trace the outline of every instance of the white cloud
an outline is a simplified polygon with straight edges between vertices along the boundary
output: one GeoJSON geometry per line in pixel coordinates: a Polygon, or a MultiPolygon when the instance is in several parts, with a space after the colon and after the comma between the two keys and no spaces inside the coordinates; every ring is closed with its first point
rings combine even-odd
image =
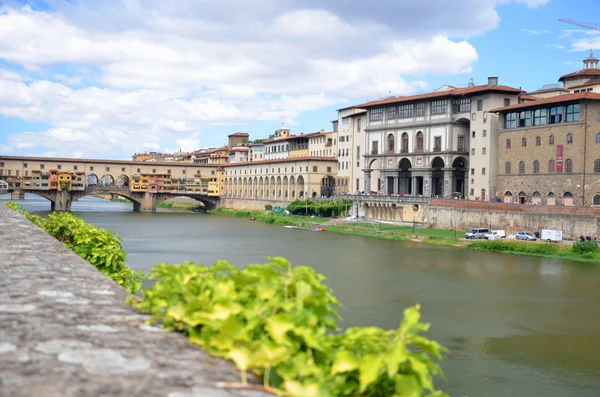
{"type": "MultiPolygon", "coordinates": [[[[421,91],[428,86],[423,77],[427,75],[448,75],[469,72],[478,55],[474,47],[464,39],[498,26],[499,18],[494,8],[497,3],[511,0],[467,0],[456,2],[441,0],[380,0],[367,7],[357,0],[347,0],[343,7],[331,0],[264,0],[259,7],[251,0],[175,0],[169,1],[93,0],[77,3],[55,0],[52,11],[36,11],[29,8],[0,8],[0,59],[17,66],[12,70],[0,70],[0,115],[43,122],[53,126],[46,131],[21,133],[7,138],[11,147],[28,150],[39,143],[47,150],[67,155],[102,157],[128,157],[133,151],[160,150],[161,145],[177,143],[182,148],[198,148],[204,130],[212,126],[261,121],[283,121],[292,124],[300,113],[348,101],[360,101],[391,93],[398,95],[421,91]]],[[[544,0],[514,0],[533,8],[545,4],[544,0]]]]}
{"type": "Polygon", "coordinates": [[[539,35],[548,34],[551,32],[547,30],[528,29],[524,28],[520,30],[528,35],[539,35]]]}

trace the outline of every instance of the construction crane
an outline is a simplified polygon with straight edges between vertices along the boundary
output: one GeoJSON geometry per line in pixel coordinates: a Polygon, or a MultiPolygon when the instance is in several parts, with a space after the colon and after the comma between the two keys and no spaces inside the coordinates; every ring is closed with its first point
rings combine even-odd
{"type": "Polygon", "coordinates": [[[596,25],[598,24],[582,22],[573,20],[574,19],[564,18],[564,17],[559,19],[560,22],[562,22],[582,27],[594,30],[596,30],[600,31],[600,26],[596,25]]]}

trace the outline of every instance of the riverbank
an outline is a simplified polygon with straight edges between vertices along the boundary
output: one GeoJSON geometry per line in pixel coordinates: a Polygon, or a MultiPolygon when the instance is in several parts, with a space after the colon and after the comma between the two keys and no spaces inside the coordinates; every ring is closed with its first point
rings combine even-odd
{"type": "Polygon", "coordinates": [[[471,242],[462,238],[462,233],[457,231],[429,228],[413,228],[409,226],[404,226],[378,223],[370,221],[360,222],[345,222],[332,218],[309,217],[293,215],[281,215],[275,214],[270,211],[257,211],[225,209],[220,208],[209,212],[216,214],[233,216],[250,219],[267,224],[287,225],[305,227],[325,226],[327,232],[355,235],[399,241],[410,241],[439,246],[459,247],[500,253],[537,256],[551,258],[565,259],[582,262],[600,263],[600,250],[595,252],[576,252],[571,245],[537,242],[523,242],[500,240],[488,241],[490,240],[471,242]]]}
{"type": "MultiPolygon", "coordinates": [[[[193,203],[186,201],[180,201],[170,200],[156,204],[158,208],[166,208],[178,210],[191,211],[203,211],[204,207],[202,205],[194,204],[198,202],[192,199],[195,202],[193,203]]],[[[120,197],[114,196],[110,194],[97,193],[93,196],[103,199],[108,200],[112,202],[131,203],[131,201],[127,199],[120,197]]]]}

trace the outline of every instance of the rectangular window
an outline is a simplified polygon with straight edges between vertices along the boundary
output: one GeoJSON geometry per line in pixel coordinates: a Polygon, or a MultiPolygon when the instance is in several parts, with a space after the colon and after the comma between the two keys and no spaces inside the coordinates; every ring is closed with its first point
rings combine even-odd
{"type": "Polygon", "coordinates": [[[475,155],[475,148],[472,148],[471,151],[471,155],[475,155]]]}
{"type": "Polygon", "coordinates": [[[471,118],[472,121],[476,121],[476,113],[472,113],[471,118]]]}
{"type": "Polygon", "coordinates": [[[486,155],[486,149],[484,146],[482,149],[482,155],[486,155]]]}
{"type": "Polygon", "coordinates": [[[474,131],[472,131],[472,138],[475,138],[476,136],[476,132],[474,131]]]}
{"type": "Polygon", "coordinates": [[[458,136],[457,151],[462,152],[466,151],[465,150],[465,146],[464,141],[465,143],[465,137],[463,136],[458,136]]]}
{"type": "Polygon", "coordinates": [[[425,114],[425,103],[417,103],[415,106],[415,116],[424,116],[425,114]]]}
{"type": "Polygon", "coordinates": [[[156,169],[152,169],[152,173],[156,173],[156,169]]]}
{"type": "Polygon", "coordinates": [[[332,171],[331,167],[327,167],[327,171],[328,173],[332,172],[332,171]]]}
{"type": "Polygon", "coordinates": [[[139,168],[137,168],[137,173],[140,173],[141,171],[141,169],[139,168]]]}
{"type": "Polygon", "coordinates": [[[125,172],[125,167],[122,167],[122,172],[125,172]]]}
{"type": "Polygon", "coordinates": [[[350,118],[348,117],[344,117],[343,119],[342,117],[342,122],[344,125],[348,125],[350,120],[350,118]]]}
{"type": "Polygon", "coordinates": [[[361,119],[359,119],[361,118],[357,119],[357,132],[360,132],[361,128],[361,119]]]}
{"type": "Polygon", "coordinates": [[[360,160],[360,146],[357,146],[356,149],[356,160],[360,160]]]}
{"type": "Polygon", "coordinates": [[[171,169],[168,169],[167,172],[169,174],[171,174],[171,169]]]}
{"type": "Polygon", "coordinates": [[[74,170],[77,171],[78,170],[78,166],[76,165],[74,165],[74,170]]]}
{"type": "Polygon", "coordinates": [[[453,99],[453,113],[457,113],[470,112],[471,108],[471,103],[469,98],[461,98],[457,99],[453,99]]]}
{"type": "Polygon", "coordinates": [[[473,167],[471,170],[471,175],[474,175],[475,174],[475,170],[473,167]]]}
{"type": "Polygon", "coordinates": [[[57,167],[59,170],[62,169],[62,165],[58,164],[60,165],[57,165],[57,167]]]}
{"type": "Polygon", "coordinates": [[[405,105],[401,105],[399,108],[399,113],[398,117],[401,118],[409,118],[413,117],[414,109],[414,104],[409,104],[405,105]]]}
{"type": "Polygon", "coordinates": [[[580,105],[578,104],[574,104],[566,107],[566,121],[569,122],[574,122],[579,121],[580,105]]]}
{"type": "Polygon", "coordinates": [[[182,170],[182,174],[185,175],[186,174],[186,170],[184,170],[186,169],[182,170]]]}
{"type": "Polygon", "coordinates": [[[504,128],[515,128],[516,126],[516,113],[507,113],[505,116],[505,121],[504,128]]]}
{"type": "Polygon", "coordinates": [[[372,149],[371,154],[373,155],[377,155],[378,153],[378,141],[372,141],[372,149]]]}
{"type": "Polygon", "coordinates": [[[519,127],[527,127],[531,126],[531,111],[527,110],[528,111],[523,111],[519,113],[519,127]]]}
{"type": "Polygon", "coordinates": [[[397,107],[393,106],[387,108],[387,118],[388,120],[392,120],[397,118],[397,107]]]}
{"type": "MultiPolygon", "coordinates": [[[[27,163],[23,163],[23,167],[26,168],[28,167],[28,164],[27,163]]],[[[3,166],[3,163],[0,163],[1,165],[0,166],[3,166]]]]}
{"type": "Polygon", "coordinates": [[[549,124],[553,124],[560,123],[563,121],[563,108],[561,105],[560,107],[556,107],[550,108],[549,115],[549,124]]]}
{"type": "Polygon", "coordinates": [[[478,100],[477,103],[477,109],[478,111],[482,111],[483,107],[483,100],[478,100]]]}
{"type": "Polygon", "coordinates": [[[504,101],[504,106],[510,106],[510,98],[505,98],[504,101]]]}
{"type": "Polygon", "coordinates": [[[482,175],[486,175],[486,168],[482,168],[482,175]]]}
{"type": "Polygon", "coordinates": [[[487,136],[487,131],[485,128],[482,133],[482,136],[485,137],[487,136]]]}
{"type": "Polygon", "coordinates": [[[313,172],[317,172],[318,171],[318,167],[317,166],[313,166],[313,172]]]}
{"type": "Polygon", "coordinates": [[[434,137],[434,152],[441,152],[442,150],[442,146],[441,141],[442,143],[442,138],[441,136],[438,136],[434,137]]]}
{"type": "Polygon", "coordinates": [[[534,125],[545,125],[546,123],[546,118],[547,110],[545,109],[538,109],[534,111],[534,125]]]}
{"type": "Polygon", "coordinates": [[[383,118],[383,108],[378,108],[370,110],[370,121],[381,121],[383,118]]]}
{"type": "MultiPolygon", "coordinates": [[[[45,168],[44,164],[40,164],[40,169],[44,169],[45,168]]],[[[91,170],[93,170],[93,167],[91,167],[91,170]]]]}
{"type": "Polygon", "coordinates": [[[106,167],[106,172],[109,172],[110,171],[110,167],[106,167]]]}
{"type": "Polygon", "coordinates": [[[433,101],[431,104],[431,114],[433,115],[446,114],[447,112],[447,100],[442,100],[438,101],[433,101]]]}

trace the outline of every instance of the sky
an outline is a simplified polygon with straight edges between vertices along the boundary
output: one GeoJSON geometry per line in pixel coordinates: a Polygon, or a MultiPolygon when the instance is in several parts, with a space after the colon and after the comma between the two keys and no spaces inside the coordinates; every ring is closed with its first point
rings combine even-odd
{"type": "Polygon", "coordinates": [[[560,22],[559,17],[600,24],[600,2],[593,0],[376,0],[372,2],[349,0],[0,0],[0,155],[22,155],[83,158],[130,159],[132,154],[148,151],[171,152],[181,149],[187,151],[224,145],[228,134],[241,131],[250,133],[250,139],[264,138],[279,128],[289,128],[295,133],[331,130],[331,121],[337,118],[337,109],[389,96],[430,92],[446,84],[465,86],[472,80],[476,84],[486,84],[488,76],[499,76],[499,83],[531,91],[556,82],[561,75],[582,69],[582,60],[595,48],[600,58],[600,32],[560,22]]]}

